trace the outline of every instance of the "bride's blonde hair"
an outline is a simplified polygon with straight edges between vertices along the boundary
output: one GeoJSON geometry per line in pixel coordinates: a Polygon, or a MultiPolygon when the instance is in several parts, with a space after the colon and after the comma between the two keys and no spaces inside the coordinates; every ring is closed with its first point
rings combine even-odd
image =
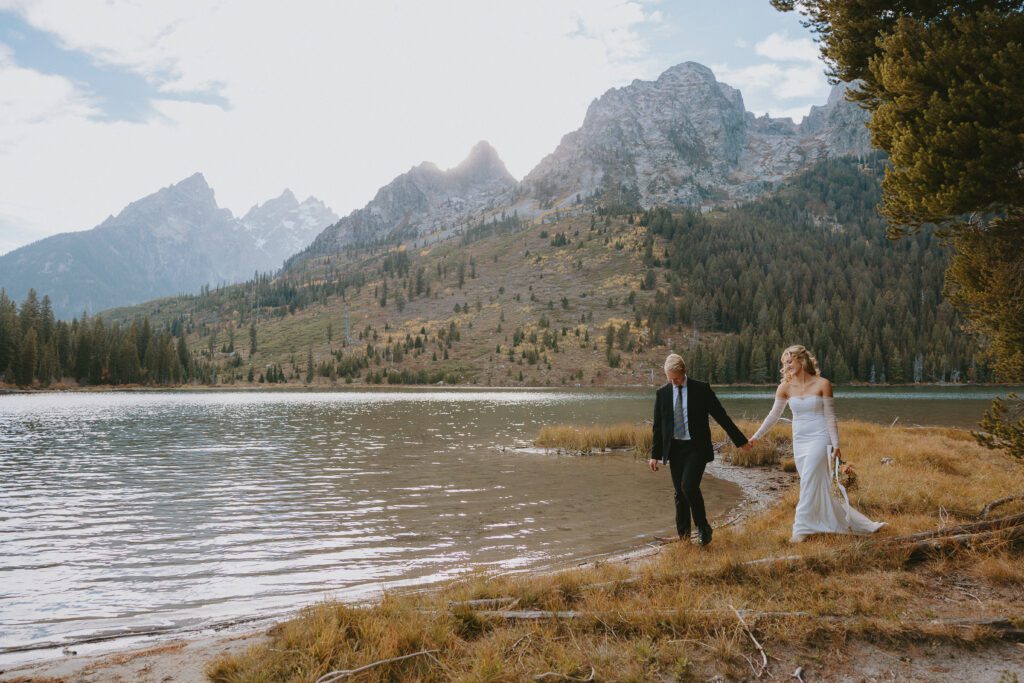
{"type": "Polygon", "coordinates": [[[786,368],[784,361],[786,355],[788,354],[799,360],[803,368],[804,372],[815,376],[820,374],[816,358],[808,349],[801,345],[792,345],[784,350],[780,358],[783,362],[780,369],[782,377],[782,383],[788,383],[792,378],[792,374],[786,368]]]}

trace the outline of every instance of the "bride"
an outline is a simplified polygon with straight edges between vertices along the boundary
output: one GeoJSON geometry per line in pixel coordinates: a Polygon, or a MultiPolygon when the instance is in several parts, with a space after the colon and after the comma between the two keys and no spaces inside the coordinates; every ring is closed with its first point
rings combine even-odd
{"type": "Polygon", "coordinates": [[[794,459],[800,478],[800,492],[790,541],[797,544],[810,535],[820,533],[838,533],[871,534],[883,526],[885,522],[874,522],[850,506],[849,502],[832,493],[828,448],[832,447],[832,455],[841,462],[841,457],[831,382],[820,376],[815,357],[802,345],[793,345],[784,350],[781,358],[783,379],[777,390],[774,404],[771,411],[750,441],[755,442],[768,432],[781,416],[788,401],[793,415],[792,420],[794,459]]]}

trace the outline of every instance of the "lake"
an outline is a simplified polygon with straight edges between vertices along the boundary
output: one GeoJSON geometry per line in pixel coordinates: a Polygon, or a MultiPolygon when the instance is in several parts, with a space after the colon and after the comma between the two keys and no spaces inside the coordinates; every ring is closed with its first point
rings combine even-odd
{"type": "MultiPolygon", "coordinates": [[[[323,598],[370,599],[384,590],[435,583],[474,571],[520,571],[569,565],[639,545],[673,531],[671,486],[666,469],[656,474],[629,456],[566,457],[523,450],[545,423],[595,424],[648,419],[654,389],[598,390],[383,390],[326,392],[155,392],[51,393],[0,396],[0,664],[37,658],[90,641],[206,628],[234,620],[283,615],[323,598]]],[[[971,427],[997,392],[993,389],[933,387],[909,390],[843,389],[836,404],[841,419],[971,427]]],[[[770,388],[720,390],[719,394],[732,417],[760,418],[771,406],[770,388]]],[[[721,516],[739,499],[736,485],[708,478],[703,487],[711,515],[721,516]]]]}

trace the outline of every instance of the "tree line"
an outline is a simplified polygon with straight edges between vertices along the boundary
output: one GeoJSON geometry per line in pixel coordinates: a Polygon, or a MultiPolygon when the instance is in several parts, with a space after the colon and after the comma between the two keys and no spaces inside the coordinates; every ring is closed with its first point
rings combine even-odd
{"type": "Polygon", "coordinates": [[[120,384],[174,385],[192,380],[215,381],[215,371],[209,364],[193,359],[183,335],[175,335],[171,329],[154,329],[147,317],[127,325],[105,322],[102,318],[83,316],[70,322],[55,320],[50,299],[46,295],[40,300],[36,292],[31,289],[20,307],[0,289],[0,382],[26,387],[38,384],[44,387],[69,379],[83,385],[120,384]]]}

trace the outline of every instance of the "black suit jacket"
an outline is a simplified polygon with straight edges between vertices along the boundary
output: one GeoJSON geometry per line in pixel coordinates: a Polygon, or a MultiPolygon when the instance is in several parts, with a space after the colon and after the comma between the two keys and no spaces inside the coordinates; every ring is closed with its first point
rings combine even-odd
{"type": "MultiPolygon", "coordinates": [[[[736,446],[743,446],[748,440],[729,417],[708,383],[687,378],[687,408],[689,429],[694,448],[704,456],[705,462],[711,462],[714,458],[714,453],[708,416],[713,417],[726,432],[736,446]]],[[[667,461],[674,432],[673,385],[668,383],[657,390],[654,410],[652,459],[667,461]]]]}

